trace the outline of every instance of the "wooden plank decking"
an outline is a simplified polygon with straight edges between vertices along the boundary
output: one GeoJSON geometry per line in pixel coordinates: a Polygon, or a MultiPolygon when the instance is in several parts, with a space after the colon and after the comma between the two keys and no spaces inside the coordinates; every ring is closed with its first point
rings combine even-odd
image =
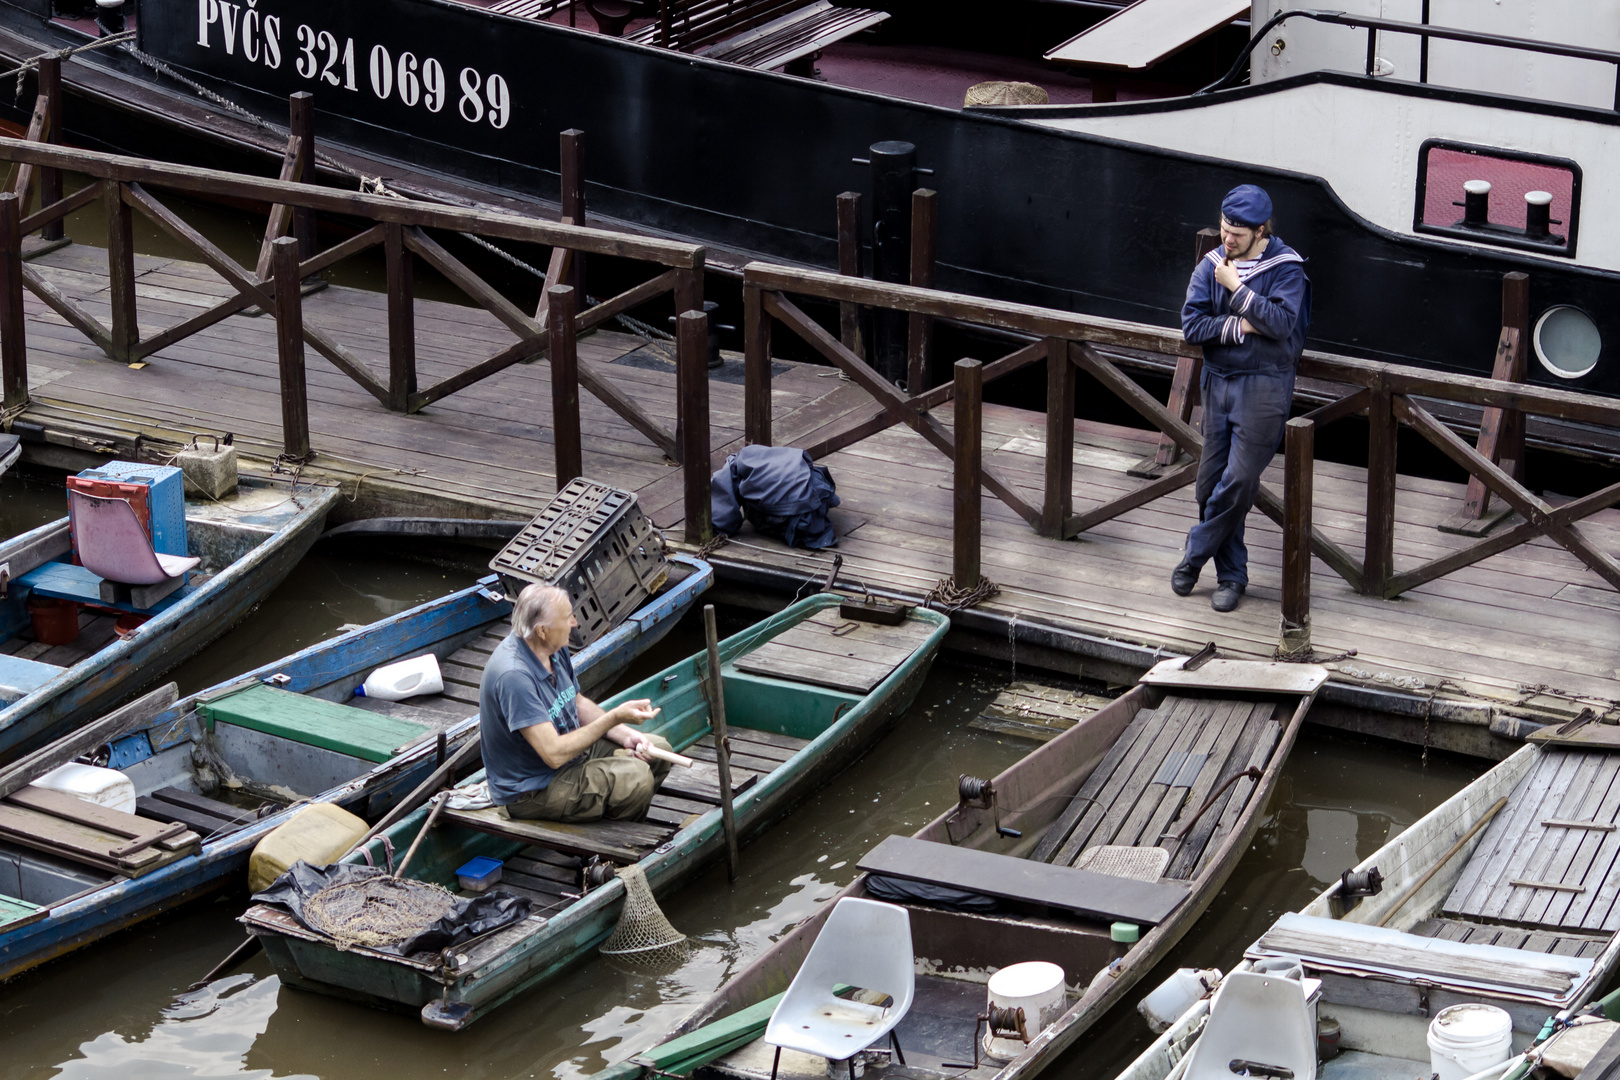
{"type": "MultiPolygon", "coordinates": [[[[1358,652],[1334,665],[1334,679],[1417,694],[1464,695],[1517,704],[1537,685],[1605,701],[1620,698],[1620,597],[1565,550],[1538,540],[1387,601],[1360,596],[1317,562],[1313,579],[1313,639],[1319,653],[1358,652]]],[[[545,363],[519,365],[410,416],[390,412],[311,351],[308,361],[311,439],[319,457],[306,474],[340,481],[358,501],[343,504],[345,516],[422,513],[527,518],[554,494],[549,371],[545,363]]],[[[1210,639],[1235,656],[1270,656],[1277,642],[1281,533],[1258,513],[1250,515],[1251,588],[1241,609],[1225,616],[1209,609],[1213,572],[1187,599],[1172,596],[1167,580],[1195,511],[1190,487],[1065,542],[1047,541],[988,493],[984,502],[984,574],[1002,587],[988,608],[1135,645],[1188,652],[1210,639]]],[[[28,351],[33,399],[17,429],[70,449],[162,458],[194,433],[232,431],[243,458],[268,462],[280,451],[274,321],[235,316],[155,356],[139,371],[113,362],[29,293],[28,351]]],[[[825,459],[839,484],[844,580],[921,596],[951,571],[951,463],[908,429],[890,429],[825,459]]],[[[645,510],[665,529],[679,523],[681,473],[648,441],[585,392],[581,399],[585,475],[638,491],[645,510]]],[[[874,416],[872,399],[827,368],[778,362],[773,390],[777,442],[801,444],[874,416]]],[[[481,309],[418,300],[416,307],[417,358],[423,385],[459,370],[512,341],[511,333],[481,309]]],[[[663,423],[674,424],[674,366],[659,350],[628,334],[602,331],[580,341],[580,357],[602,365],[620,389],[663,423]]],[[[1156,434],[1077,421],[1076,512],[1138,486],[1124,471],[1156,446],[1156,434]]],[[[211,270],[178,259],[139,257],[136,265],[143,333],[192,315],[231,291],[211,270]]],[[[1462,485],[1401,476],[1396,504],[1396,570],[1470,544],[1434,528],[1461,505],[1462,485]]],[[[379,373],[387,371],[384,295],[333,286],[306,298],[303,313],[379,373]]],[[[1044,416],[989,404],[984,408],[984,460],[1038,505],[1043,476],[1044,416]]],[[[1315,517],[1319,529],[1359,556],[1365,503],[1364,471],[1323,461],[1316,465],[1315,517]]],[[[105,252],[76,244],[31,261],[54,285],[106,316],[105,252]]],[[[819,579],[828,567],[827,556],[788,549],[746,531],[716,557],[819,579]]],[[[733,359],[711,382],[712,443],[717,462],[742,436],[741,366],[733,359]]],[[[1610,509],[1582,526],[1605,551],[1620,552],[1620,513],[1610,509]]],[[[1572,713],[1579,705],[1544,695],[1535,704],[1572,713]]],[[[51,447],[31,443],[33,460],[51,461],[51,447]]],[[[1266,480],[1281,490],[1280,456],[1266,480]]]]}

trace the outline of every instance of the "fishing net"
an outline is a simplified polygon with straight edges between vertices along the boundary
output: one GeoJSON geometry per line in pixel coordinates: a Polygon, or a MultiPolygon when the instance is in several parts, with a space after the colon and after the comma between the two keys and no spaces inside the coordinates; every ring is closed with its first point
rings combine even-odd
{"type": "Polygon", "coordinates": [[[378,876],[328,886],[306,899],[303,906],[303,919],[311,928],[331,938],[342,948],[361,946],[374,948],[397,945],[431,927],[455,908],[455,897],[443,887],[415,880],[378,876]]]}
{"type": "Polygon", "coordinates": [[[613,932],[599,949],[603,955],[624,957],[646,957],[684,947],[687,938],[671,925],[656,903],[643,871],[638,863],[618,869],[618,876],[624,883],[626,895],[618,924],[613,932]]]}

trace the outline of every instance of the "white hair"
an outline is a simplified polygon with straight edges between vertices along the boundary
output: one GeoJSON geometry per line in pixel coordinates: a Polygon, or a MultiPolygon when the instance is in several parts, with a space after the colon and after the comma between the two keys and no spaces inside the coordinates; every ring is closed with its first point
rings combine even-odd
{"type": "Polygon", "coordinates": [[[522,588],[513,610],[512,619],[513,630],[520,638],[527,639],[532,635],[536,627],[554,617],[562,605],[569,601],[568,594],[558,586],[542,583],[532,583],[522,588]]]}

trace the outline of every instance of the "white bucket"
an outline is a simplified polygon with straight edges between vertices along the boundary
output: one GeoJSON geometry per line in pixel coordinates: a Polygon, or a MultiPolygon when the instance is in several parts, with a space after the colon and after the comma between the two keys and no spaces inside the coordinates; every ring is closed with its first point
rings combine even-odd
{"type": "Polygon", "coordinates": [[[1200,969],[1182,968],[1173,973],[1168,979],[1139,1002],[1138,1009],[1153,1033],[1160,1034],[1170,1027],[1220,982],[1222,975],[1218,969],[1200,969]]]}
{"type": "Polygon", "coordinates": [[[1427,1040],[1431,1053],[1431,1070],[1442,1080],[1464,1080],[1492,1066],[1506,1063],[1511,1054],[1512,1022],[1510,1015],[1500,1008],[1480,1003],[1469,1003],[1448,1007],[1439,1012],[1429,1026],[1427,1040]]]}
{"type": "Polygon", "coordinates": [[[48,772],[28,786],[71,795],[87,802],[131,814],[136,812],[137,794],[132,781],[124,774],[115,770],[76,763],[69,763],[48,772]]]}
{"type": "MultiPolygon", "coordinates": [[[[1000,969],[988,980],[988,998],[991,1006],[999,1008],[1023,1008],[1025,1016],[1025,1032],[1032,1039],[1061,1016],[1065,1008],[1065,978],[1063,969],[1057,964],[1036,961],[1016,964],[1000,969]]],[[[1024,1050],[1025,1044],[1018,1039],[994,1038],[987,1030],[982,1037],[982,1048],[987,1056],[998,1061],[1010,1061],[1024,1050]]]]}
{"type": "Polygon", "coordinates": [[[381,667],[375,670],[356,691],[356,695],[387,701],[398,701],[414,696],[441,693],[444,686],[436,656],[430,653],[381,667]]]}

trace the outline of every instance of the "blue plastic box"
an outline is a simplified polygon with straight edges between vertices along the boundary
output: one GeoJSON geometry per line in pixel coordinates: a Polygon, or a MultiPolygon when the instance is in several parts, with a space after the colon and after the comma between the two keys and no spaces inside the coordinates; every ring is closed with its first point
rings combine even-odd
{"type": "Polygon", "coordinates": [[[468,891],[481,892],[500,881],[503,861],[485,856],[479,856],[468,861],[456,871],[461,888],[468,891]]]}
{"type": "Polygon", "coordinates": [[[149,488],[148,503],[151,521],[153,547],[157,553],[187,557],[190,553],[187,544],[183,473],[178,467],[119,461],[111,461],[99,468],[81,471],[79,477],[103,479],[132,484],[144,484],[149,488]]]}

